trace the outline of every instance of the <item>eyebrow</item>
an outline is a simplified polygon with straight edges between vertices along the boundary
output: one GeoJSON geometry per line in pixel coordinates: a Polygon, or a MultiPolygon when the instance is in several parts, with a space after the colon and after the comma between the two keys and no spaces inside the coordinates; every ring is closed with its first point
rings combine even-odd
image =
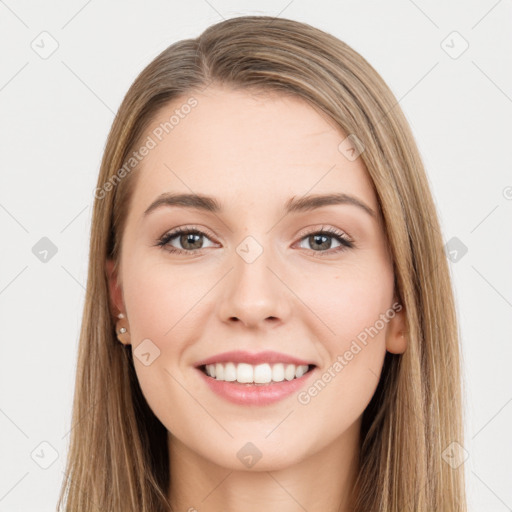
{"type": "MultiPolygon", "coordinates": [[[[358,198],[354,196],[342,193],[324,194],[319,194],[304,196],[299,198],[293,197],[288,200],[285,204],[285,213],[292,213],[310,211],[324,206],[337,205],[350,205],[358,207],[374,218],[378,217],[374,210],[358,198]]],[[[154,201],[149,206],[144,212],[144,217],[156,209],[163,206],[175,206],[195,209],[215,213],[220,213],[223,209],[221,203],[213,197],[200,194],[185,194],[163,193],[154,201]]]]}

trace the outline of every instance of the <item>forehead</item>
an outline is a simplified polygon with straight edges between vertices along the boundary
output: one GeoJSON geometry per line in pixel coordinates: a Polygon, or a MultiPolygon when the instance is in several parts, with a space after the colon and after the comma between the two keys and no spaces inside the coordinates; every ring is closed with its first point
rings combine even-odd
{"type": "Polygon", "coordinates": [[[203,93],[192,93],[176,99],[159,110],[149,126],[143,139],[151,138],[154,146],[142,160],[137,169],[138,177],[132,205],[141,212],[162,192],[200,193],[219,197],[223,203],[237,208],[261,204],[267,207],[281,207],[291,196],[338,192],[357,195],[377,212],[378,208],[369,175],[361,158],[351,161],[340,149],[340,144],[347,136],[330,118],[299,98],[275,93],[265,94],[210,87],[203,93]]]}

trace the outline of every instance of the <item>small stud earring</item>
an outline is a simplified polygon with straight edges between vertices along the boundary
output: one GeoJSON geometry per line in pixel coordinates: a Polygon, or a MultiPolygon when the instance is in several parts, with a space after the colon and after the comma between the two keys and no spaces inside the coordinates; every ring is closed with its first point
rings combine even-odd
{"type": "Polygon", "coordinates": [[[123,334],[127,332],[127,329],[125,327],[121,327],[119,331],[120,334],[123,334]]]}
{"type": "Polygon", "coordinates": [[[125,315],[123,313],[119,313],[118,316],[119,319],[121,319],[125,318],[125,315]]]}

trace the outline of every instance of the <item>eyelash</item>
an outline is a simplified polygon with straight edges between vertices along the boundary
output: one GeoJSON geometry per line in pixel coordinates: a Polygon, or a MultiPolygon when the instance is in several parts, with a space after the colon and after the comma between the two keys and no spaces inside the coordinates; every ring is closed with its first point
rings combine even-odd
{"type": "MultiPolygon", "coordinates": [[[[323,257],[326,255],[331,255],[336,253],[340,253],[346,250],[354,247],[354,243],[349,239],[345,233],[334,228],[330,227],[325,228],[323,227],[319,230],[312,231],[302,235],[300,241],[312,235],[326,235],[337,240],[341,245],[333,250],[319,251],[309,250],[316,257],[323,257]]],[[[171,253],[178,254],[195,254],[206,248],[188,250],[178,249],[168,245],[170,241],[179,236],[185,234],[192,234],[201,235],[210,238],[208,234],[193,227],[184,226],[165,234],[157,241],[156,245],[171,253]]]]}

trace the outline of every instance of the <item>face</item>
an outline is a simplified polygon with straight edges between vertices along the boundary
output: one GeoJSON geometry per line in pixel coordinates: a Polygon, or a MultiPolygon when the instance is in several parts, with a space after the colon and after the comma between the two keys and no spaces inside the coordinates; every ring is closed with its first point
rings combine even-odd
{"type": "Polygon", "coordinates": [[[277,469],[293,465],[357,435],[362,414],[377,386],[386,351],[401,353],[405,348],[403,311],[396,311],[393,270],[375,193],[362,158],[348,158],[346,135],[329,119],[298,98],[247,93],[212,87],[194,97],[198,103],[167,133],[155,130],[189,99],[184,96],[161,110],[146,133],[157,143],[137,167],[138,176],[124,231],[118,275],[112,272],[112,261],[107,262],[113,303],[126,315],[127,334],[123,341],[132,345],[136,374],[148,404],[170,433],[170,440],[204,460],[227,468],[240,469],[245,454],[258,454],[257,470],[277,469]],[[188,194],[213,198],[202,202],[162,200],[164,194],[188,194]],[[197,365],[209,359],[219,380],[205,374],[197,365]],[[339,196],[343,200],[309,202],[313,196],[339,196]],[[300,378],[292,378],[301,371],[292,362],[308,364],[309,371],[300,378]],[[255,377],[263,381],[272,374],[271,384],[238,383],[255,377]],[[222,381],[233,378],[233,368],[237,382],[222,381]]]}

